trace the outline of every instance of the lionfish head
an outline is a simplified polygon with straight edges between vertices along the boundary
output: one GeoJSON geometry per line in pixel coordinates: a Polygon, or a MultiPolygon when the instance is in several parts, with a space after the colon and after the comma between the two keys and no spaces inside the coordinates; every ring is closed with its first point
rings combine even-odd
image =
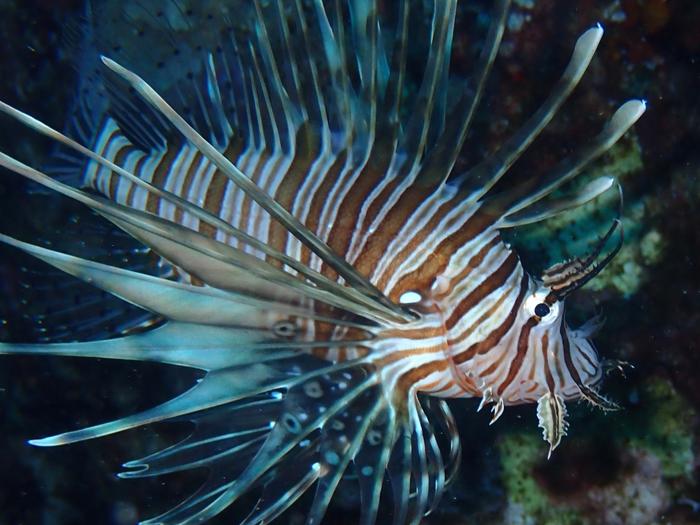
{"type": "Polygon", "coordinates": [[[544,437],[550,444],[550,453],[556,447],[567,430],[565,401],[582,398],[605,411],[620,408],[597,392],[597,388],[603,376],[603,367],[592,342],[591,337],[601,323],[598,317],[592,319],[577,329],[570,328],[565,321],[565,301],[571,294],[593,278],[610,262],[620,249],[623,241],[623,229],[620,221],[616,219],[588,256],[584,258],[575,258],[554,265],[544,271],[541,280],[534,281],[530,292],[522,304],[522,326],[518,343],[532,359],[531,380],[521,386],[529,391],[521,393],[523,399],[530,398],[537,401],[537,414],[544,437]],[[601,253],[607,242],[616,231],[619,231],[619,240],[611,252],[601,258],[601,253]]]}

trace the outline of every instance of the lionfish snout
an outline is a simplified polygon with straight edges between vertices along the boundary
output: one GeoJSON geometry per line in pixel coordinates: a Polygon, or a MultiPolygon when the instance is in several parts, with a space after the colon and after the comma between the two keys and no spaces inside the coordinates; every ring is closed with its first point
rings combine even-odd
{"type": "Polygon", "coordinates": [[[530,362],[530,371],[525,379],[521,379],[520,399],[536,399],[539,425],[543,431],[543,437],[550,445],[549,454],[557,447],[567,430],[565,401],[582,398],[604,410],[613,410],[619,407],[598,393],[597,389],[603,375],[601,363],[590,337],[595,330],[595,322],[588,323],[577,330],[570,329],[565,320],[565,299],[597,275],[615,257],[622,245],[624,236],[621,220],[615,219],[605,234],[598,242],[589,255],[583,258],[575,258],[552,266],[545,271],[536,289],[522,304],[527,318],[523,326],[529,327],[527,342],[521,337],[517,342],[519,350],[524,348],[530,362]],[[601,258],[606,243],[619,230],[619,240],[609,253],[601,258]]]}
{"type": "Polygon", "coordinates": [[[582,397],[593,398],[592,389],[599,384],[602,378],[602,369],[599,357],[591,340],[592,331],[587,325],[575,331],[569,327],[565,319],[565,300],[552,299],[551,289],[541,286],[526,298],[523,304],[524,327],[530,327],[527,333],[527,342],[523,337],[526,330],[521,330],[518,345],[525,350],[525,359],[528,365],[521,368],[520,392],[504,392],[505,398],[537,400],[547,394],[559,396],[564,400],[574,400],[582,397]]]}
{"type": "MultiPolygon", "coordinates": [[[[558,446],[567,429],[565,401],[584,399],[602,410],[616,410],[620,407],[599,393],[598,388],[604,376],[604,364],[600,359],[593,343],[590,338],[593,331],[592,326],[597,324],[594,320],[578,329],[570,329],[564,318],[564,302],[560,301],[551,305],[549,314],[542,317],[537,327],[532,330],[528,352],[531,356],[532,368],[530,375],[535,381],[524,382],[522,395],[537,401],[537,413],[539,424],[543,431],[543,437],[550,445],[549,455],[558,446]]],[[[533,294],[531,304],[544,311],[543,302],[534,302],[538,294],[533,294]]]]}
{"type": "MultiPolygon", "coordinates": [[[[541,283],[537,291],[525,301],[525,307],[540,328],[549,327],[549,341],[556,340],[557,351],[552,353],[563,363],[555,362],[560,378],[559,395],[566,399],[583,397],[602,409],[614,409],[618,407],[601,396],[594,389],[602,380],[602,368],[593,344],[590,339],[599,324],[595,318],[577,330],[569,329],[564,319],[564,300],[597,275],[608,265],[621,249],[624,239],[624,230],[620,219],[616,217],[607,231],[599,240],[587,256],[574,258],[551,266],[543,272],[541,283]],[[614,247],[605,256],[601,255],[606,245],[615,232],[619,232],[619,237],[614,247]]],[[[552,380],[548,379],[549,392],[555,392],[551,385],[552,380]]],[[[622,196],[620,192],[620,214],[622,205],[622,196]]]]}
{"type": "Polygon", "coordinates": [[[589,388],[600,381],[600,370],[599,359],[591,342],[578,331],[570,329],[565,320],[565,301],[554,298],[549,288],[533,281],[531,291],[524,297],[510,341],[512,364],[505,375],[507,379],[490,386],[494,393],[506,406],[538,401],[547,394],[559,397],[564,401],[581,398],[581,386],[589,388]]]}

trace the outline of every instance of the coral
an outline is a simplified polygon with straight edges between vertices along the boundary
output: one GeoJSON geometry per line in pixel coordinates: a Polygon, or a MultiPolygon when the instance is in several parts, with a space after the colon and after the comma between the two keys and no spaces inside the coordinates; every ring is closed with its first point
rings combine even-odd
{"type": "MultiPolygon", "coordinates": [[[[593,282],[588,285],[588,290],[597,291],[609,288],[613,288],[624,297],[628,298],[636,292],[645,280],[649,278],[649,272],[652,268],[661,258],[665,244],[659,231],[655,229],[647,230],[640,238],[627,243],[601,276],[593,282]]],[[[640,204],[635,207],[640,208],[644,206],[640,204]]]]}
{"type": "Polygon", "coordinates": [[[507,492],[507,504],[503,517],[503,522],[512,525],[573,525],[581,522],[581,518],[575,510],[565,505],[559,505],[551,501],[545,490],[541,487],[533,476],[533,470],[536,464],[543,459],[546,450],[537,434],[528,432],[506,434],[498,443],[498,450],[501,458],[502,482],[507,492]]]}
{"type": "Polygon", "coordinates": [[[668,509],[673,498],[683,496],[692,482],[692,470],[695,463],[693,423],[697,414],[667,380],[652,376],[642,383],[630,408],[610,415],[587,415],[588,426],[582,426],[578,420],[583,414],[576,406],[572,406],[572,434],[550,460],[546,460],[546,449],[536,432],[531,430],[513,431],[500,438],[497,445],[501,462],[501,480],[506,493],[506,502],[500,522],[514,525],[539,524],[565,524],[645,525],[658,522],[658,518],[668,509]]]}
{"type": "Polygon", "coordinates": [[[640,396],[644,409],[643,419],[645,424],[631,426],[636,430],[630,435],[629,442],[630,447],[646,450],[659,459],[663,475],[667,477],[691,477],[694,460],[694,451],[693,421],[697,415],[691,406],[682,398],[669,381],[659,378],[652,378],[642,386],[640,396]]]}
{"type": "Polygon", "coordinates": [[[624,462],[627,472],[615,483],[602,487],[593,487],[583,496],[581,505],[588,508],[590,513],[593,514],[592,523],[603,523],[607,525],[643,525],[658,523],[658,518],[670,503],[670,496],[668,487],[664,484],[662,476],[662,467],[659,460],[652,454],[638,450],[630,450],[625,455],[624,462]]]}
{"type": "Polygon", "coordinates": [[[671,489],[666,480],[667,462],[651,451],[640,448],[612,448],[616,456],[602,459],[606,466],[602,468],[590,454],[595,452],[584,445],[580,455],[568,451],[569,457],[551,466],[544,460],[543,447],[535,433],[514,433],[502,439],[499,444],[502,461],[502,478],[507,491],[507,503],[500,522],[510,525],[581,525],[594,524],[617,525],[648,525],[655,523],[671,502],[671,489]],[[585,465],[590,461],[595,466],[585,465]]]}

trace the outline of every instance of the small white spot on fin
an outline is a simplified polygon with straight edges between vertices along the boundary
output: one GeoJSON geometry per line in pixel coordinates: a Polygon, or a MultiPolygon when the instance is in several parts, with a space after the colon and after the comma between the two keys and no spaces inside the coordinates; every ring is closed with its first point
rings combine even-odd
{"type": "Polygon", "coordinates": [[[418,303],[422,300],[422,296],[418,292],[414,291],[407,291],[400,296],[399,301],[400,304],[413,304],[418,303]]]}

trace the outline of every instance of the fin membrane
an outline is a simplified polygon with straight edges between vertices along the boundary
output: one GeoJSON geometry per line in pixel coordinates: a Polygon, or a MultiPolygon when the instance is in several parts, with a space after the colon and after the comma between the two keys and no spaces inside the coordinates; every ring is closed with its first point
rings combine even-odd
{"type": "MultiPolygon", "coordinates": [[[[49,267],[33,258],[18,256],[15,252],[7,255],[19,273],[5,280],[1,317],[8,319],[6,340],[30,342],[61,342],[112,338],[157,324],[161,318],[127,303],[122,300],[95,287],[77,280],[61,271],[49,267]]],[[[172,267],[161,261],[147,248],[133,238],[95,214],[80,207],[67,213],[67,219],[58,230],[41,232],[37,242],[46,247],[59,245],[65,249],[86,255],[98,261],[115,262],[131,270],[150,275],[166,277],[172,274],[172,267]]],[[[37,206],[47,205],[56,197],[36,195],[37,206]]]]}

